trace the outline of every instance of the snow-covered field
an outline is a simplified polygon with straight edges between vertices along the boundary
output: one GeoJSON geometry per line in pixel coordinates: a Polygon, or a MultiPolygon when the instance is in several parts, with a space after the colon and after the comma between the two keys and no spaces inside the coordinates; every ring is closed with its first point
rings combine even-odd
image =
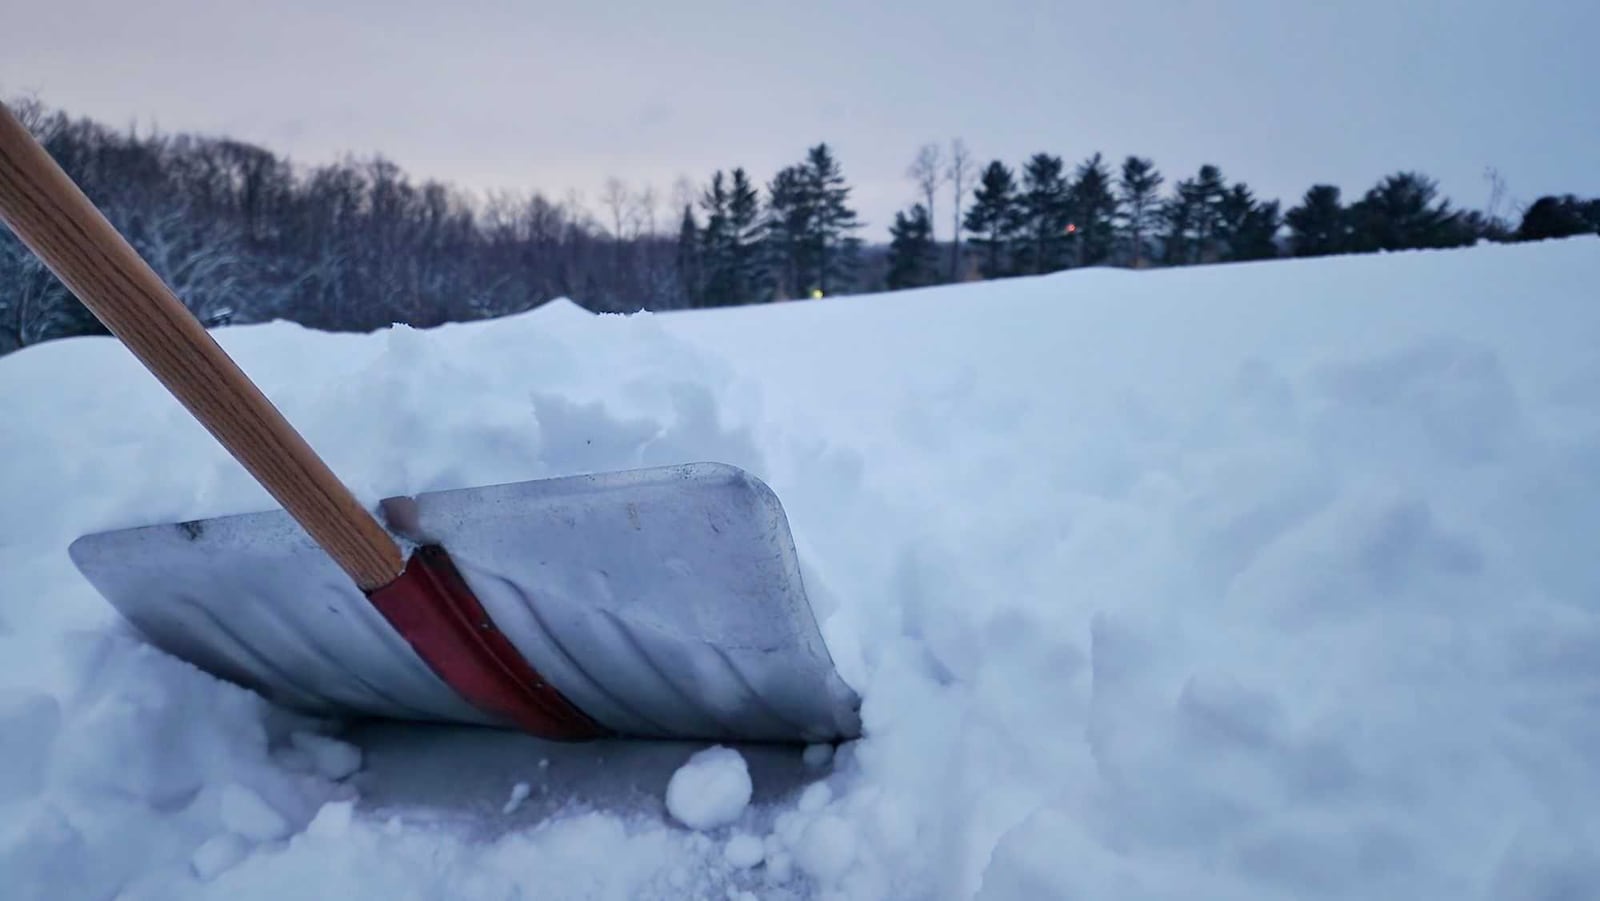
{"type": "Polygon", "coordinates": [[[500,733],[379,725],[351,730],[295,717],[140,645],[70,565],[65,546],[86,531],[266,508],[271,503],[112,341],[73,339],[0,358],[0,897],[11,898],[771,898],[1573,899],[1600,896],[1600,239],[1137,273],[1104,271],[877,296],[662,316],[592,317],[564,302],[506,321],[362,336],[318,334],[285,323],[223,330],[218,337],[363,498],[666,462],[719,459],[755,471],[785,500],[826,637],[845,678],[863,694],[866,738],[838,750],[714,752],[674,775],[699,747],[555,747],[500,733]]]}

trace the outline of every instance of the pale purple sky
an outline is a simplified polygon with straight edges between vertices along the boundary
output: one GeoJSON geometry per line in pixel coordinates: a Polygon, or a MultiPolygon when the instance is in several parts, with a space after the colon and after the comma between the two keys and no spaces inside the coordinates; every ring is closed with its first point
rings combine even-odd
{"type": "MultiPolygon", "coordinates": [[[[714,168],[744,165],[762,182],[820,140],[835,146],[873,240],[915,195],[903,172],[919,144],[962,136],[978,158],[1016,162],[1040,150],[1079,160],[1098,149],[1115,163],[1130,152],[1152,157],[1171,183],[1207,161],[1289,206],[1317,180],[1357,194],[1385,173],[1408,167],[1428,172],[1458,203],[1479,208],[1489,199],[1484,167],[1497,166],[1516,201],[1556,191],[1600,195],[1600,114],[1593,49],[1600,30],[1600,1],[1456,0],[1452,2],[1267,0],[1068,2],[933,0],[911,3],[620,0],[585,4],[472,0],[272,0],[53,0],[13,5],[5,14],[0,95],[34,94],[47,103],[114,124],[228,135],[262,144],[307,164],[380,151],[413,173],[474,189],[541,189],[557,198],[576,188],[594,206],[607,175],[667,192],[680,174],[702,182],[714,168]]],[[[941,238],[949,234],[947,192],[935,212],[941,238]]]]}

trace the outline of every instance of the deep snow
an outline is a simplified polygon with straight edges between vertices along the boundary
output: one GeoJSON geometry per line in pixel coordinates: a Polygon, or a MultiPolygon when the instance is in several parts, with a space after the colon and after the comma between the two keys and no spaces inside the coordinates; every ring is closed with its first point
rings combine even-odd
{"type": "Polygon", "coordinates": [[[85,531],[268,508],[269,500],[112,341],[76,338],[0,358],[0,877],[7,898],[574,897],[834,895],[853,898],[1600,898],[1600,563],[1600,241],[1591,240],[1135,273],[1102,271],[865,297],[684,314],[593,317],[564,302],[507,321],[360,336],[319,334],[284,323],[222,330],[217,337],[363,498],[684,460],[724,460],[761,475],[786,503],[826,639],[845,678],[863,694],[866,738],[837,751],[746,751],[755,799],[731,825],[695,833],[667,815],[666,783],[697,746],[550,748],[515,736],[383,726],[351,730],[290,715],[142,646],[71,567],[64,548],[85,531]]]}

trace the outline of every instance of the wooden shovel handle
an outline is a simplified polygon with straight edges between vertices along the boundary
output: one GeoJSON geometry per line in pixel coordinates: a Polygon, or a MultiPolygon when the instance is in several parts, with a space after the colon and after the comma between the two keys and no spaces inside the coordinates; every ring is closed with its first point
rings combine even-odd
{"type": "Polygon", "coordinates": [[[0,218],[278,501],[365,591],[391,582],[405,567],[399,548],[278,411],[5,106],[0,103],[0,218]]]}

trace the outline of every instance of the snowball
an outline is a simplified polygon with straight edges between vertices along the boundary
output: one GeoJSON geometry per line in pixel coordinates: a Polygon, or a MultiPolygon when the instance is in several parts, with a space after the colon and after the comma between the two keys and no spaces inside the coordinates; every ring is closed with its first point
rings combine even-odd
{"type": "Polygon", "coordinates": [[[770,839],[776,842],[780,848],[797,844],[810,818],[797,811],[789,810],[780,812],[773,822],[773,833],[770,839]]]}
{"type": "Polygon", "coordinates": [[[509,799],[502,809],[502,813],[508,815],[516,811],[528,797],[530,793],[530,785],[525,782],[518,782],[512,788],[509,799]]]}
{"type": "Polygon", "coordinates": [[[295,748],[309,757],[316,772],[325,778],[332,780],[342,780],[359,770],[362,762],[361,751],[353,745],[324,736],[306,732],[296,732],[291,735],[291,741],[295,748]]]}
{"type": "Polygon", "coordinates": [[[230,832],[216,835],[201,844],[191,856],[190,863],[194,873],[201,881],[208,882],[234,866],[244,858],[248,849],[246,841],[238,835],[230,832]]]}
{"type": "Polygon", "coordinates": [[[289,831],[289,824],[282,815],[255,792],[239,784],[230,784],[222,789],[220,800],[220,810],[222,825],[231,832],[258,841],[270,841],[284,837],[289,831]]]}
{"type": "Polygon", "coordinates": [[[696,830],[707,830],[730,824],[739,818],[749,803],[753,788],[746,762],[736,750],[720,746],[715,746],[696,753],[672,775],[667,788],[666,803],[669,813],[682,824],[696,830]]]}
{"type": "Polygon", "coordinates": [[[818,782],[810,785],[802,792],[797,804],[798,809],[803,812],[812,813],[822,810],[832,801],[832,791],[826,782],[818,782]]]}
{"type": "Polygon", "coordinates": [[[741,833],[730,839],[724,849],[724,857],[731,865],[743,869],[754,867],[764,859],[766,851],[761,839],[752,835],[741,833]]]}
{"type": "Polygon", "coordinates": [[[802,757],[804,764],[811,768],[821,768],[827,765],[832,759],[834,755],[834,746],[827,744],[813,744],[807,746],[804,751],[802,757]]]}
{"type": "Polygon", "coordinates": [[[768,880],[774,883],[781,883],[786,882],[793,876],[793,856],[786,852],[778,852],[766,856],[766,871],[768,880]]]}
{"type": "Polygon", "coordinates": [[[835,883],[854,862],[857,842],[854,828],[839,816],[825,815],[814,820],[807,826],[794,850],[796,862],[809,874],[824,884],[835,883]]]}

